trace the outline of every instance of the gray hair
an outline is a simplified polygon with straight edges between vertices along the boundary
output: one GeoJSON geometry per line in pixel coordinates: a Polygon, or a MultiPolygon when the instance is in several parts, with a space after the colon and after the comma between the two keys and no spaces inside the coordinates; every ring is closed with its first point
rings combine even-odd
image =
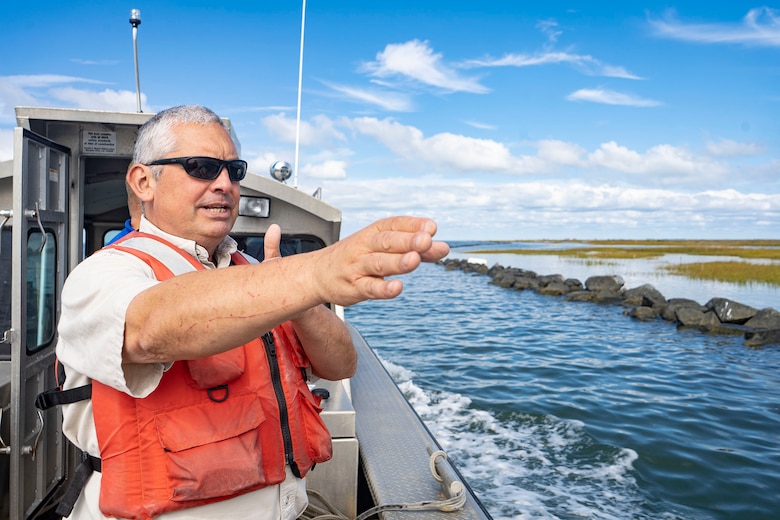
{"type": "MultiPolygon", "coordinates": [[[[198,105],[182,105],[166,109],[156,114],[139,128],[132,159],[133,163],[147,164],[164,157],[177,146],[176,137],[172,130],[174,126],[181,124],[190,124],[207,125],[217,123],[227,130],[222,120],[211,109],[198,105]]],[[[157,166],[151,168],[155,177],[159,176],[161,167],[157,166]]]]}

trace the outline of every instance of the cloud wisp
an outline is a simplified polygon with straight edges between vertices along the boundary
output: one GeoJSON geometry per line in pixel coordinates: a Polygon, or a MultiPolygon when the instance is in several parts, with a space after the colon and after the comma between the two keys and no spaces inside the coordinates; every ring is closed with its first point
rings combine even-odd
{"type": "Polygon", "coordinates": [[[570,65],[586,75],[610,77],[635,80],[644,79],[619,66],[608,65],[589,55],[555,50],[554,46],[563,33],[555,19],[548,19],[537,22],[536,27],[547,39],[542,51],[530,54],[524,53],[508,53],[499,58],[487,57],[480,59],[474,59],[466,60],[458,65],[462,68],[493,67],[525,67],[562,64],[570,65]]]}
{"type": "Polygon", "coordinates": [[[766,148],[764,144],[751,142],[745,143],[727,139],[721,139],[716,141],[710,141],[706,144],[706,148],[709,154],[716,157],[756,156],[766,152],[766,148]]]}
{"type": "Polygon", "coordinates": [[[639,107],[654,107],[664,105],[659,101],[640,97],[630,94],[623,93],[612,90],[599,88],[593,89],[580,89],[570,94],[565,98],[571,101],[583,101],[611,105],[617,105],[639,107]]]}
{"type": "Polygon", "coordinates": [[[555,64],[567,64],[575,67],[586,75],[612,77],[624,79],[638,80],[644,79],[619,66],[606,65],[592,56],[559,51],[546,51],[533,54],[527,54],[509,53],[500,58],[488,58],[466,60],[459,65],[464,68],[489,67],[525,67],[555,64]]]}
{"type": "MultiPolygon", "coordinates": [[[[591,56],[550,49],[562,33],[555,20],[542,20],[536,26],[547,38],[546,50],[531,54],[508,53],[499,58],[489,57],[465,60],[458,63],[447,63],[442,54],[433,50],[428,41],[416,39],[401,43],[387,44],[383,50],[377,53],[375,60],[362,63],[358,69],[359,73],[367,74],[373,83],[382,86],[383,90],[360,88],[325,82],[328,87],[350,100],[368,104],[387,111],[409,112],[414,110],[411,94],[401,91],[409,86],[431,88],[444,93],[462,92],[476,94],[487,94],[492,90],[482,84],[478,77],[463,75],[462,70],[482,68],[513,67],[517,68],[550,65],[565,64],[573,67],[585,75],[637,80],[644,79],[623,67],[606,64],[591,56]]],[[[615,104],[630,104],[636,106],[649,106],[653,101],[624,97],[619,100],[613,94],[612,101],[600,101],[615,104]]]]}
{"type": "Polygon", "coordinates": [[[740,23],[725,24],[721,23],[685,23],[678,20],[674,13],[669,13],[659,20],[649,19],[649,23],[656,35],[668,38],[701,43],[733,43],[753,46],[776,47],[780,46],[780,11],[769,7],[751,8],[740,23]]]}
{"type": "MultiPolygon", "coordinates": [[[[123,90],[106,89],[97,92],[74,87],[73,85],[87,84],[92,85],[107,85],[107,82],[85,78],[71,76],[48,74],[38,75],[17,75],[0,77],[0,123],[11,123],[14,119],[13,106],[62,106],[85,109],[104,110],[135,111],[138,106],[135,92],[123,90]]],[[[142,93],[142,105],[146,104],[146,97],[142,93]]]]}
{"type": "Polygon", "coordinates": [[[112,66],[116,65],[120,63],[120,61],[115,59],[111,59],[95,60],[79,58],[74,58],[70,60],[70,61],[79,65],[92,66],[112,66]]]}
{"type": "Polygon", "coordinates": [[[370,89],[366,89],[326,82],[322,82],[327,86],[349,100],[368,104],[379,108],[386,111],[399,112],[408,112],[412,111],[414,107],[409,95],[403,93],[384,90],[370,89]]]}

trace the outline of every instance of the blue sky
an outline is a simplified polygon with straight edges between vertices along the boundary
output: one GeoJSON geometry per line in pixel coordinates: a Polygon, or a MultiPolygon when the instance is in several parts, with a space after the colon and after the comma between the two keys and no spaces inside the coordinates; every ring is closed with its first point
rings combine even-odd
{"type": "MultiPolygon", "coordinates": [[[[321,186],[324,199],[343,210],[345,234],[390,214],[417,214],[436,218],[443,239],[680,238],[780,238],[780,5],[745,2],[657,2],[373,1],[308,0],[306,12],[298,188],[310,193],[321,186]]],[[[11,159],[14,105],[31,105],[136,111],[130,8],[142,10],[138,39],[143,111],[149,112],[184,103],[202,103],[233,121],[251,171],[265,176],[275,160],[294,162],[301,1],[210,1],[7,2],[0,30],[0,160],[11,159]]]]}

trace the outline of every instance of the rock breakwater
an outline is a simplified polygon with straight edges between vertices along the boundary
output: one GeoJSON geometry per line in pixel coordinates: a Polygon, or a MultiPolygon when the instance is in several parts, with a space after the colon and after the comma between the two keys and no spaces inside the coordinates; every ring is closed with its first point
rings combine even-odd
{"type": "Polygon", "coordinates": [[[649,283],[633,288],[626,288],[623,279],[618,275],[591,276],[584,282],[558,274],[540,275],[532,271],[498,265],[488,267],[484,261],[477,259],[446,259],[438,263],[448,270],[457,270],[491,277],[489,283],[517,291],[529,290],[546,295],[562,297],[568,301],[623,305],[625,314],[637,320],[662,319],[685,328],[695,328],[708,333],[738,335],[744,336],[744,346],[755,347],[770,345],[780,345],[780,312],[772,308],[758,309],[724,298],[713,297],[703,305],[693,300],[682,298],[666,298],[649,283]]]}

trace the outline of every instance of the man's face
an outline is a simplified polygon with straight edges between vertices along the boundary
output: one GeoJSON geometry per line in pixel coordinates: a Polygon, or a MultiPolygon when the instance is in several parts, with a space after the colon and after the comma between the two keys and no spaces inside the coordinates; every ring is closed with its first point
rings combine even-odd
{"type": "MultiPolygon", "coordinates": [[[[208,250],[211,255],[222,240],[230,231],[237,217],[240,189],[239,182],[231,182],[226,167],[215,180],[202,180],[190,176],[180,164],[163,165],[159,178],[153,181],[153,200],[146,205],[146,216],[151,222],[164,231],[179,237],[193,240],[208,250]]],[[[174,126],[177,145],[168,155],[157,159],[195,156],[205,156],[225,160],[238,158],[234,143],[224,128],[217,123],[205,126],[195,124],[174,126]]]]}

